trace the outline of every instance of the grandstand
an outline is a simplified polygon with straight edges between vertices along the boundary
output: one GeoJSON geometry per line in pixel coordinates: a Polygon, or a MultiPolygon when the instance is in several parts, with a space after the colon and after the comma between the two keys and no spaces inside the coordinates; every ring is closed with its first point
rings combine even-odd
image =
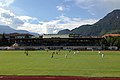
{"type": "Polygon", "coordinates": [[[72,50],[77,49],[85,49],[83,50],[90,49],[102,49],[103,44],[102,46],[101,42],[102,38],[103,40],[104,38],[96,36],[93,36],[87,37],[74,34],[56,35],[58,34],[44,34],[42,37],[38,38],[16,38],[15,41],[17,43],[22,47],[25,46],[30,46],[34,47],[33,46],[37,48],[38,49],[53,49],[51,50],[58,49],[74,49],[72,50]]]}
{"type": "MultiPolygon", "coordinates": [[[[20,46],[16,48],[19,49],[24,49],[24,47],[26,47],[38,49],[85,49],[83,50],[90,49],[102,49],[102,47],[101,40],[105,38],[101,37],[95,36],[91,36],[87,37],[75,34],[67,34],[63,35],[55,34],[45,34],[41,36],[36,38],[37,37],[31,37],[34,35],[25,34],[21,34],[16,33],[12,34],[7,35],[9,34],[7,34],[6,42],[9,42],[12,46],[15,42],[16,43],[20,46]]],[[[9,49],[11,49],[10,47],[9,49]]]]}

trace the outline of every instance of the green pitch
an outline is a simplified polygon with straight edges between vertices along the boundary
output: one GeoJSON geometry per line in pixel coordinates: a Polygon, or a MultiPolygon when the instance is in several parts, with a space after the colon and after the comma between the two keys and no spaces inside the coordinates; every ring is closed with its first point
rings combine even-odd
{"type": "Polygon", "coordinates": [[[102,58],[101,54],[98,54],[98,51],[80,51],[78,54],[77,52],[74,56],[74,52],[72,50],[69,54],[69,51],[60,51],[58,55],[56,54],[53,55],[53,58],[51,58],[52,54],[53,51],[28,51],[28,56],[23,52],[25,51],[0,51],[0,75],[34,75],[39,76],[37,75],[44,76],[81,76],[98,77],[120,77],[120,52],[118,51],[101,51],[101,53],[104,53],[104,58],[102,58]],[[65,57],[66,53],[67,55],[68,54],[66,59],[65,57]]]}

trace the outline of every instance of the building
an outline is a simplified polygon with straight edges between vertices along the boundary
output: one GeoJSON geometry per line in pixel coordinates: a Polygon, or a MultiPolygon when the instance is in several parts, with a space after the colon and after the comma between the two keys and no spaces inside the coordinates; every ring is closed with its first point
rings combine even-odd
{"type": "Polygon", "coordinates": [[[102,39],[104,39],[103,37],[93,36],[89,36],[87,37],[75,34],[67,34],[63,35],[55,34],[45,34],[39,37],[33,37],[33,35],[27,34],[21,34],[16,33],[12,34],[9,34],[7,39],[8,41],[11,45],[15,43],[17,43],[21,49],[21,46],[23,50],[24,48],[22,47],[30,47],[28,48],[32,47],[33,49],[33,47],[37,49],[53,49],[51,50],[60,49],[66,49],[64,50],[69,49],[77,50],[80,49],[78,50],[83,49],[85,50],[90,49],[102,49],[103,44],[101,42],[102,39]]]}
{"type": "Polygon", "coordinates": [[[8,34],[2,33],[4,34],[0,34],[0,46],[10,46],[10,45],[15,43],[17,41],[14,39],[21,39],[30,38],[34,35],[29,34],[25,34],[13,33],[8,34]]]}

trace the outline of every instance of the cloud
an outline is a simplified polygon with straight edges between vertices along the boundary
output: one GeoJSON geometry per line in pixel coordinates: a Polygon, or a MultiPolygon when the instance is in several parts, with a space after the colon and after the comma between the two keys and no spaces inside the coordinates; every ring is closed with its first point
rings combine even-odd
{"type": "Polygon", "coordinates": [[[65,9],[66,8],[62,5],[58,5],[60,6],[56,6],[57,10],[60,11],[64,11],[65,9]]]}
{"type": "Polygon", "coordinates": [[[28,20],[37,20],[37,18],[35,18],[28,16],[18,16],[19,19],[27,21],[28,20]]]}
{"type": "MultiPolygon", "coordinates": [[[[70,30],[80,26],[83,25],[88,24],[92,24],[98,21],[99,20],[93,19],[83,19],[75,17],[76,18],[72,18],[65,16],[59,16],[52,20],[46,21],[41,21],[37,18],[29,16],[23,15],[19,16],[17,15],[7,8],[5,7],[9,7],[14,1],[15,0],[0,0],[0,23],[6,25],[8,25],[15,29],[27,30],[33,32],[40,33],[38,34],[42,34],[46,33],[44,34],[51,33],[49,34],[56,33],[60,30],[65,29],[70,29],[70,30]]],[[[108,13],[109,12],[114,9],[119,8],[120,8],[120,0],[64,0],[63,3],[57,6],[56,7],[58,11],[63,12],[67,10],[71,10],[70,9],[73,5],[79,7],[79,9],[83,9],[87,11],[89,11],[87,12],[94,16],[98,16],[95,14],[100,14],[104,12],[108,13]]]]}
{"type": "Polygon", "coordinates": [[[104,6],[107,7],[108,9],[117,9],[118,8],[119,9],[120,8],[120,5],[119,5],[120,4],[120,0],[103,0],[100,3],[102,4],[100,6],[104,7],[104,6]],[[103,5],[105,5],[103,6],[103,5]]]}
{"type": "Polygon", "coordinates": [[[12,18],[11,20],[11,24],[19,26],[23,25],[25,23],[23,21],[17,18],[12,18]]]}
{"type": "Polygon", "coordinates": [[[73,0],[76,6],[77,5],[79,8],[87,10],[91,15],[101,14],[105,13],[105,14],[115,9],[119,9],[120,7],[119,3],[120,5],[120,0],[73,0]]]}
{"type": "Polygon", "coordinates": [[[1,17],[8,18],[13,18],[15,16],[8,14],[10,13],[1,13],[1,17]]]}
{"type": "Polygon", "coordinates": [[[75,0],[75,4],[81,8],[86,9],[88,9],[94,6],[94,3],[96,3],[96,0],[75,0]]]}
{"type": "Polygon", "coordinates": [[[11,26],[11,27],[15,29],[19,26],[21,26],[25,23],[23,21],[18,18],[17,17],[16,15],[9,10],[3,9],[5,8],[0,8],[1,12],[0,13],[0,23],[11,26]]]}
{"type": "Polygon", "coordinates": [[[120,2],[120,0],[74,0],[75,4],[79,6],[81,8],[83,8],[88,9],[86,8],[90,9],[88,8],[94,8],[92,7],[97,8],[94,6],[101,6],[102,8],[105,7],[107,7],[111,8],[109,7],[113,8],[117,7],[120,8],[120,4],[119,6],[120,2]],[[103,6],[103,5],[104,5],[105,6],[103,6]]]}
{"type": "Polygon", "coordinates": [[[65,4],[60,5],[56,6],[57,10],[62,12],[67,11],[71,10],[70,9],[70,6],[65,4]]]}
{"type": "Polygon", "coordinates": [[[70,29],[70,30],[85,24],[92,24],[96,22],[98,20],[91,19],[83,20],[85,19],[75,18],[71,18],[64,16],[63,15],[55,18],[55,19],[48,21],[41,21],[34,17],[26,16],[18,16],[13,13],[9,10],[8,10],[1,8],[0,7],[1,12],[0,13],[0,23],[10,26],[15,29],[26,30],[28,31],[37,33],[42,34],[48,34],[48,33],[52,34],[52,33],[54,34],[58,32],[60,30],[66,29],[70,29]]]}
{"type": "Polygon", "coordinates": [[[18,27],[17,29],[30,31],[31,32],[39,33],[40,34],[47,33],[47,27],[45,25],[35,24],[28,23],[24,23],[24,25],[18,27]]]}
{"type": "Polygon", "coordinates": [[[22,26],[17,28],[19,29],[28,30],[32,32],[36,32],[40,34],[54,34],[58,32],[60,30],[66,29],[70,29],[70,30],[80,26],[83,25],[88,24],[92,24],[96,22],[97,20],[92,19],[84,20],[83,20],[79,18],[71,18],[64,16],[60,16],[55,19],[50,21],[45,22],[47,21],[43,22],[45,21],[40,21],[39,24],[36,24],[26,23],[22,26]]]}
{"type": "Polygon", "coordinates": [[[0,7],[7,7],[15,1],[13,0],[0,0],[0,7]]]}
{"type": "Polygon", "coordinates": [[[17,16],[17,18],[25,22],[37,24],[39,24],[39,20],[37,18],[28,16],[17,16]]]}
{"type": "Polygon", "coordinates": [[[57,18],[60,20],[60,21],[58,25],[59,28],[66,29],[70,29],[70,30],[80,26],[83,25],[88,24],[92,24],[96,22],[98,20],[92,19],[86,19],[74,18],[70,18],[65,16],[61,16],[57,18]]]}
{"type": "MultiPolygon", "coordinates": [[[[98,20],[92,19],[85,19],[75,18],[71,18],[66,16],[62,16],[64,15],[55,18],[55,19],[48,21],[41,21],[37,18],[29,16],[22,15],[20,16],[17,15],[10,10],[5,8],[5,7],[9,7],[11,3],[12,4],[15,1],[13,0],[0,0],[0,23],[6,25],[7,25],[15,29],[26,30],[31,32],[35,32],[41,34],[48,34],[48,33],[52,34],[52,33],[54,34],[58,32],[60,30],[66,29],[70,29],[70,30],[85,24],[92,24],[96,22],[98,20]]],[[[55,7],[59,10],[57,11],[62,11],[69,10],[69,6],[67,5],[62,5],[55,7]]],[[[65,1],[69,1],[71,0],[67,0],[65,1]]]]}

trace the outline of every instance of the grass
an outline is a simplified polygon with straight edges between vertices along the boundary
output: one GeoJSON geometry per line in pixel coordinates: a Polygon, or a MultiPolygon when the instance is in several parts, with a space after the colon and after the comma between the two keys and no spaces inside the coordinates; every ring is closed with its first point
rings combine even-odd
{"type": "Polygon", "coordinates": [[[44,76],[81,76],[98,77],[120,77],[120,52],[118,51],[104,51],[100,52],[105,54],[103,60],[100,54],[98,54],[98,51],[81,51],[77,54],[73,55],[73,51],[69,53],[68,51],[62,51],[58,52],[60,53],[59,55],[55,54],[53,58],[51,58],[51,55],[53,51],[29,51],[29,56],[26,56],[24,53],[24,51],[0,51],[0,75],[28,75],[39,76],[37,75],[44,76]],[[65,59],[65,54],[68,53],[68,57],[66,58],[65,59]]]}

